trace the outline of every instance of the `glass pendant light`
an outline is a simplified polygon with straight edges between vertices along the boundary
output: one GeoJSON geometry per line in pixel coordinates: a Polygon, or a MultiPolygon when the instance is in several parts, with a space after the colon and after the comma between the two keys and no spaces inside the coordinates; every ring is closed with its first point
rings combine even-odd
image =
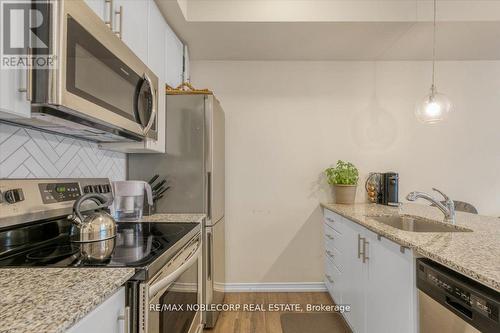
{"type": "Polygon", "coordinates": [[[422,102],[418,103],[415,112],[417,119],[423,123],[428,124],[434,124],[446,119],[451,111],[452,106],[450,101],[446,95],[438,92],[435,86],[435,75],[436,37],[436,0],[434,0],[434,8],[433,31],[433,45],[432,68],[432,83],[430,93],[426,96],[422,102]]]}

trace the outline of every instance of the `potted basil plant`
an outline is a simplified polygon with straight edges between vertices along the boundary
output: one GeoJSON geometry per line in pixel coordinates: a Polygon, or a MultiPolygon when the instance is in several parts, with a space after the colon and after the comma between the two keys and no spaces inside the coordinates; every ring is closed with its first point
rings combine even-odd
{"type": "Polygon", "coordinates": [[[358,170],[352,163],[338,160],[336,166],[326,169],[325,171],[327,178],[329,184],[333,186],[336,203],[343,204],[353,204],[355,200],[356,190],[358,182],[359,176],[358,170]]]}

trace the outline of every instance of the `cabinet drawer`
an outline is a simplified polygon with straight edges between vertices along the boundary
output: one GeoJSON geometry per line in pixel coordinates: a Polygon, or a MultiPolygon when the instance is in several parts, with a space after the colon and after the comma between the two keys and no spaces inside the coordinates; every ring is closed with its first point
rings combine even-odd
{"type": "Polygon", "coordinates": [[[325,258],[325,275],[324,280],[327,288],[335,302],[338,304],[342,302],[341,297],[341,289],[339,286],[341,282],[341,277],[342,273],[338,270],[334,263],[333,263],[327,258],[325,258]]]}
{"type": "Polygon", "coordinates": [[[327,225],[335,230],[341,234],[342,234],[342,226],[343,220],[341,216],[329,210],[325,209],[324,212],[324,220],[327,225]]]}
{"type": "Polygon", "coordinates": [[[343,266],[339,250],[338,250],[334,247],[332,247],[329,243],[325,248],[325,258],[327,258],[336,266],[339,271],[343,271],[343,266]]]}
{"type": "Polygon", "coordinates": [[[323,227],[324,237],[329,240],[334,242],[336,241],[340,241],[342,237],[342,234],[336,230],[331,227],[330,226],[329,224],[325,223],[324,223],[323,227]]]}

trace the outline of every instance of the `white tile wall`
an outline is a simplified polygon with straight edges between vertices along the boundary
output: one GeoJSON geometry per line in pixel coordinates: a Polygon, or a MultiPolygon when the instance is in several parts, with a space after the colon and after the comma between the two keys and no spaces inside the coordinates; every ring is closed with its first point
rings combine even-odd
{"type": "Polygon", "coordinates": [[[95,143],[75,139],[46,133],[30,129],[8,125],[0,123],[0,178],[59,178],[106,177],[112,180],[124,180],[126,176],[126,154],[102,150],[98,149],[95,143]]]}

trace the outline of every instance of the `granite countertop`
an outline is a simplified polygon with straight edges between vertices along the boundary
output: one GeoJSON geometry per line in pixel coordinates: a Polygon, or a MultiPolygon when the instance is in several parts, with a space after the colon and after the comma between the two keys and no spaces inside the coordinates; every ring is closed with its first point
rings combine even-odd
{"type": "MultiPolygon", "coordinates": [[[[34,332],[55,333],[64,332],[90,312],[114,293],[129,279],[135,274],[135,268],[6,268],[0,270],[0,327],[0,333],[29,333],[34,332]]],[[[205,214],[156,214],[151,216],[145,216],[139,222],[194,222],[201,223],[206,216],[205,214]]]]}
{"type": "Polygon", "coordinates": [[[0,270],[0,333],[30,333],[34,332],[53,333],[64,332],[81,319],[118,290],[136,271],[132,268],[9,268],[0,270]]]}
{"type": "Polygon", "coordinates": [[[194,222],[201,223],[206,216],[205,214],[174,214],[158,213],[153,215],[148,216],[144,216],[139,222],[194,222]]]}
{"type": "Polygon", "coordinates": [[[400,230],[379,222],[366,216],[401,214],[415,215],[439,221],[443,221],[443,214],[438,208],[419,204],[404,204],[398,208],[375,204],[359,204],[349,205],[322,203],[323,207],[339,214],[371,230],[376,233],[401,245],[414,249],[417,255],[423,256],[440,263],[479,282],[500,292],[500,218],[484,216],[460,212],[456,212],[456,225],[473,230],[473,232],[412,232],[400,230]]]}

